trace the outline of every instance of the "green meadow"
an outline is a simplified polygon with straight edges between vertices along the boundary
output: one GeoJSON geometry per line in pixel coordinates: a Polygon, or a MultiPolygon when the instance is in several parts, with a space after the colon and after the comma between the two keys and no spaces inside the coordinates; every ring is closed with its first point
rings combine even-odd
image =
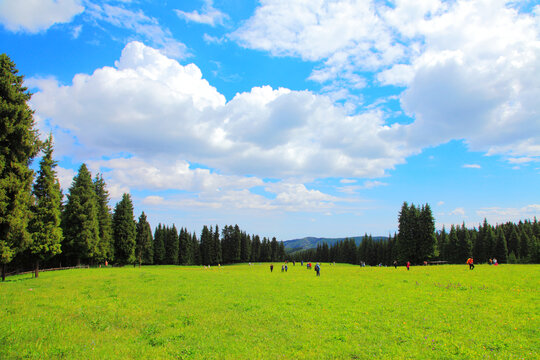
{"type": "Polygon", "coordinates": [[[156,266],[113,268],[100,268],[44,272],[36,279],[28,275],[12,276],[0,285],[0,359],[466,359],[540,359],[540,265],[478,265],[472,272],[465,266],[440,266],[384,268],[323,264],[320,278],[312,271],[291,262],[287,273],[281,272],[281,264],[276,264],[272,274],[267,264],[223,266],[206,269],[201,267],[156,266]]]}

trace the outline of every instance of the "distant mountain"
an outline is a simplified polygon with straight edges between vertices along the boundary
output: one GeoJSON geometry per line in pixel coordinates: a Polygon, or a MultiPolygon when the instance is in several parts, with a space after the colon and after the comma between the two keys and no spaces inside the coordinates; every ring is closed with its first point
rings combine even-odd
{"type": "MultiPolygon", "coordinates": [[[[283,241],[285,248],[286,252],[290,253],[309,249],[316,248],[318,244],[328,243],[329,248],[335,244],[340,241],[347,239],[354,239],[357,246],[362,242],[363,236],[352,236],[354,237],[340,238],[331,238],[309,237],[305,237],[300,239],[296,239],[288,240],[283,241]]],[[[389,238],[384,236],[376,236],[372,237],[374,241],[378,241],[389,238]]]]}

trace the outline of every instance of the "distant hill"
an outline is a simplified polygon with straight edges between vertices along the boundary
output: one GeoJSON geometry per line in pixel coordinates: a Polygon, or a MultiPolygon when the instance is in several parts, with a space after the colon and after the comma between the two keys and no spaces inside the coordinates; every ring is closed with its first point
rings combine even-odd
{"type": "MultiPolygon", "coordinates": [[[[315,248],[320,244],[327,243],[329,247],[333,246],[335,244],[340,241],[347,239],[354,239],[357,246],[359,245],[362,240],[363,236],[351,236],[353,237],[333,238],[306,237],[299,239],[295,239],[283,241],[285,248],[286,252],[291,253],[299,251],[304,250],[315,248]]],[[[375,236],[372,237],[374,241],[378,241],[389,238],[386,236],[375,236]]]]}

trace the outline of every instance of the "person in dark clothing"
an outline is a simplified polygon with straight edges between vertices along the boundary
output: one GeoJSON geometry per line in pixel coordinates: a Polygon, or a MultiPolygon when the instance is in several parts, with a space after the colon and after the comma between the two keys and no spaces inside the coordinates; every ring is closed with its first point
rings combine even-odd
{"type": "Polygon", "coordinates": [[[406,266],[406,267],[409,272],[410,265],[410,261],[407,261],[406,266]]]}
{"type": "Polygon", "coordinates": [[[273,272],[273,264],[271,264],[270,267],[270,271],[273,272]]]}
{"type": "Polygon", "coordinates": [[[394,260],[393,264],[396,269],[397,269],[397,260],[394,260]]]}
{"type": "Polygon", "coordinates": [[[320,265],[317,263],[314,268],[316,272],[316,276],[320,276],[320,265]]]}

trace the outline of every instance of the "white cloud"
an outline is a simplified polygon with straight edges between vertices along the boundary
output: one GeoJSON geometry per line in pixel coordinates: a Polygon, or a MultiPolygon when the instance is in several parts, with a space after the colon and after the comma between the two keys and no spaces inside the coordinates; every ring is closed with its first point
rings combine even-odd
{"type": "Polygon", "coordinates": [[[100,5],[88,3],[87,12],[95,22],[102,23],[106,23],[122,29],[126,29],[134,32],[139,40],[146,42],[155,47],[159,48],[162,53],[168,56],[178,59],[182,59],[191,56],[185,44],[175,39],[169,29],[162,27],[157,19],[148,16],[140,9],[135,11],[123,6],[115,6],[107,4],[100,5]]]}
{"type": "Polygon", "coordinates": [[[445,204],[445,202],[443,201],[439,201],[437,204],[437,206],[441,206],[445,204]]]}
{"type": "Polygon", "coordinates": [[[476,212],[479,217],[487,219],[488,223],[495,224],[499,224],[507,222],[516,222],[525,219],[532,219],[535,217],[540,218],[540,204],[531,204],[518,208],[513,208],[491,207],[481,209],[476,212]]]}
{"type": "Polygon", "coordinates": [[[348,89],[353,88],[353,81],[364,87],[358,73],[366,71],[374,71],[376,81],[383,85],[394,85],[406,88],[401,97],[402,108],[415,120],[413,126],[407,127],[407,141],[421,147],[438,145],[453,139],[464,140],[472,150],[483,151],[490,155],[498,154],[516,158],[538,158],[540,154],[540,104],[537,100],[540,96],[540,34],[538,5],[532,13],[518,12],[515,2],[502,0],[455,1],[451,2],[436,0],[401,0],[390,3],[367,0],[363,1],[301,1],[265,0],[256,10],[253,16],[228,37],[244,46],[266,51],[276,56],[291,56],[318,62],[309,79],[348,89]]]}
{"type": "Polygon", "coordinates": [[[222,25],[229,19],[228,15],[213,7],[213,0],[204,0],[204,4],[201,12],[197,11],[187,12],[179,10],[175,10],[176,14],[181,18],[187,21],[192,21],[198,23],[206,24],[211,26],[222,25]]]}
{"type": "Polygon", "coordinates": [[[480,169],[482,167],[478,164],[465,164],[461,167],[466,168],[480,169]]]}
{"type": "Polygon", "coordinates": [[[9,30],[15,32],[23,32],[36,33],[46,30],[55,24],[71,22],[74,17],[84,11],[83,7],[80,0],[27,0],[23,1],[17,0],[4,0],[0,2],[0,22],[9,30]]]}
{"type": "Polygon", "coordinates": [[[450,215],[454,215],[463,216],[465,215],[465,211],[464,208],[460,207],[458,208],[457,208],[450,212],[450,215]]]}
{"type": "Polygon", "coordinates": [[[249,92],[237,94],[230,102],[204,79],[198,67],[193,64],[183,66],[152,48],[134,41],[126,46],[115,66],[96,69],[92,75],[79,74],[74,77],[71,85],[62,85],[50,79],[27,81],[41,90],[32,97],[31,103],[39,119],[48,119],[49,125],[63,130],[85,147],[85,159],[126,152],[144,160],[160,157],[173,164],[179,160],[200,163],[223,172],[266,177],[312,176],[379,177],[419,149],[409,147],[402,140],[403,126],[397,125],[386,126],[382,114],[373,110],[353,116],[347,115],[343,108],[335,106],[329,98],[306,91],[295,91],[266,87],[254,88],[249,92]]]}

